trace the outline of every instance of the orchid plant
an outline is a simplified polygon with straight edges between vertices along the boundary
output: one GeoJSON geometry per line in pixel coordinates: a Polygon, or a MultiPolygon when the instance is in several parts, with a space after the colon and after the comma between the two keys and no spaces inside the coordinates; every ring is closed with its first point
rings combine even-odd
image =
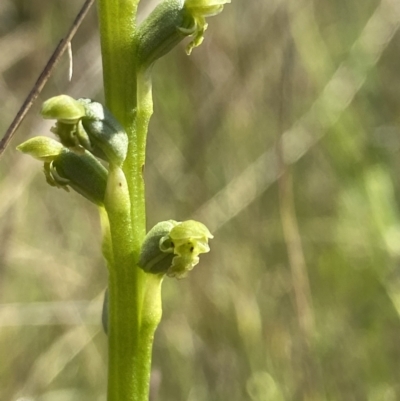
{"type": "Polygon", "coordinates": [[[98,0],[98,10],[104,79],[105,105],[86,98],[74,99],[66,95],[53,97],[44,103],[41,112],[43,118],[56,120],[52,131],[58,140],[43,136],[30,139],[19,146],[19,150],[43,162],[45,177],[50,185],[67,191],[74,190],[96,205],[99,211],[103,235],[103,254],[107,262],[109,278],[103,313],[103,322],[108,335],[109,358],[108,377],[108,401],[148,401],[153,337],[161,316],[161,285],[165,276],[183,278],[199,261],[199,255],[209,251],[208,240],[213,237],[206,226],[193,220],[181,222],[170,220],[159,223],[146,234],[146,220],[143,172],[148,124],[153,111],[151,73],[153,64],[186,37],[192,37],[186,49],[188,55],[202,43],[207,25],[206,18],[218,14],[230,0],[163,0],[138,27],[135,21],[139,0],[98,0]]]}

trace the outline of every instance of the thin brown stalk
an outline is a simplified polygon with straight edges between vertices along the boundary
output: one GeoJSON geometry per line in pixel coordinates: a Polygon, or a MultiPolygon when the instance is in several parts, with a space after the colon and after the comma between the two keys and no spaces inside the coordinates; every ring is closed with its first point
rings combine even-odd
{"type": "Polygon", "coordinates": [[[34,102],[42,90],[55,68],[61,57],[68,48],[71,41],[95,0],[86,0],[72,24],[66,36],[61,40],[39,76],[32,89],[26,98],[6,132],[0,142],[0,156],[5,150],[12,138],[34,102]]]}

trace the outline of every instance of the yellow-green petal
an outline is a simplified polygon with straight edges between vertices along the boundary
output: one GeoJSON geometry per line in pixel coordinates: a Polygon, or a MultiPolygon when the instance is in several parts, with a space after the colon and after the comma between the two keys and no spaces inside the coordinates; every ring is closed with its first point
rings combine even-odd
{"type": "Polygon", "coordinates": [[[201,8],[214,7],[223,6],[223,5],[231,2],[231,0],[186,0],[185,2],[185,6],[189,8],[201,8]]]}
{"type": "Polygon", "coordinates": [[[81,118],[85,116],[85,109],[83,105],[78,102],[78,101],[67,95],[58,95],[60,96],[53,97],[44,102],[41,110],[41,114],[44,119],[52,119],[60,121],[69,124],[76,124],[81,118]]]}
{"type": "Polygon", "coordinates": [[[186,53],[190,56],[191,51],[202,43],[204,39],[204,33],[208,26],[205,19],[207,17],[214,16],[218,14],[223,10],[224,4],[230,3],[230,0],[186,0],[184,6],[187,13],[194,19],[196,27],[195,31],[193,34],[193,39],[186,48],[186,53]]]}
{"type": "Polygon", "coordinates": [[[41,161],[50,162],[54,160],[57,156],[61,154],[65,148],[61,143],[55,140],[48,137],[43,136],[39,136],[30,139],[17,146],[17,150],[29,155],[41,161]]]}
{"type": "Polygon", "coordinates": [[[192,220],[188,220],[174,226],[171,231],[170,234],[171,239],[176,241],[177,240],[188,238],[194,238],[198,239],[203,238],[213,238],[213,236],[205,225],[197,221],[192,220]]]}

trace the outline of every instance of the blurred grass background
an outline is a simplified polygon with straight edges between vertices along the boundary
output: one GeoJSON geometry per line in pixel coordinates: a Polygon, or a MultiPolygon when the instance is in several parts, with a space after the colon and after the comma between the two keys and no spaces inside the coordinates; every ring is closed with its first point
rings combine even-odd
{"type": "MultiPolygon", "coordinates": [[[[219,17],[211,19],[204,44],[187,58],[183,44],[158,63],[154,71],[155,114],[150,128],[146,174],[149,229],[159,220],[197,218],[206,223],[214,234],[211,253],[203,256],[200,264],[184,281],[165,280],[163,291],[163,319],[156,333],[152,385],[152,401],[246,401],[400,401],[400,134],[399,123],[400,97],[400,7],[397,0],[234,0],[219,17]]],[[[100,309],[107,276],[100,250],[99,222],[95,208],[78,195],[51,188],[45,183],[40,164],[15,152],[15,146],[30,136],[48,134],[52,123],[42,121],[37,114],[43,100],[61,93],[102,100],[101,66],[94,8],[72,42],[74,66],[73,80],[68,82],[68,60],[65,56],[0,162],[0,399],[41,401],[106,400],[106,339],[100,327],[100,309]]],[[[4,133],[60,38],[64,35],[83,1],[2,0],[0,4],[0,133],[4,133]]],[[[142,0],[143,13],[157,2],[142,0]]]]}

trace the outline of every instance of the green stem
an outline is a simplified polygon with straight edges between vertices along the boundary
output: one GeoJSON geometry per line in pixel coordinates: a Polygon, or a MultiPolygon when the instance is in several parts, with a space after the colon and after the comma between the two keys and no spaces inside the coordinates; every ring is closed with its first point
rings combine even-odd
{"type": "Polygon", "coordinates": [[[109,178],[106,192],[105,207],[108,215],[111,243],[106,249],[112,250],[112,257],[108,256],[109,266],[109,293],[108,326],[109,350],[108,401],[148,401],[152,345],[155,330],[161,316],[160,285],[162,280],[157,276],[145,274],[137,265],[141,245],[146,232],[145,195],[143,176],[148,121],[150,117],[151,91],[144,90],[145,96],[137,95],[136,40],[136,28],[135,23],[138,0],[98,0],[98,5],[106,105],[121,123],[129,136],[128,154],[122,170],[114,166],[110,166],[109,178]],[[137,98],[146,100],[140,103],[137,108],[137,98]]]}
{"type": "Polygon", "coordinates": [[[101,40],[101,45],[105,96],[107,105],[120,122],[125,123],[132,119],[132,115],[127,119],[136,105],[135,46],[136,20],[137,6],[140,0],[98,0],[98,11],[101,40]]]}

